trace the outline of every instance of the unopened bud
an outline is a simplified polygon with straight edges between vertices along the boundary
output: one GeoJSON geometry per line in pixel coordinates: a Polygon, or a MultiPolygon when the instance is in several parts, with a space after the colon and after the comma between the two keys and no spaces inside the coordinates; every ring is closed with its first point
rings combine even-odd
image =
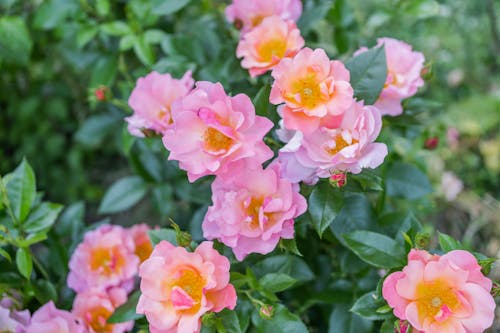
{"type": "Polygon", "coordinates": [[[437,137],[431,137],[427,139],[424,144],[424,148],[428,149],[429,150],[433,150],[438,146],[439,142],[439,138],[437,137]]]}
{"type": "Polygon", "coordinates": [[[395,327],[394,332],[397,333],[407,333],[409,328],[409,323],[406,321],[399,321],[399,323],[397,327],[395,327]]]}
{"type": "Polygon", "coordinates": [[[233,25],[237,30],[241,30],[243,27],[243,21],[240,19],[236,19],[233,24],[233,25]]]}
{"type": "Polygon", "coordinates": [[[430,238],[431,238],[429,233],[417,233],[417,235],[415,237],[415,244],[418,249],[428,249],[428,248],[430,244],[430,238]]]}
{"type": "Polygon", "coordinates": [[[267,320],[272,318],[273,314],[274,314],[274,310],[273,306],[269,305],[262,305],[259,311],[259,313],[262,318],[267,320]]]}
{"type": "Polygon", "coordinates": [[[108,89],[104,86],[102,86],[98,88],[94,91],[95,96],[98,101],[105,101],[107,98],[106,93],[108,89]]]}
{"type": "Polygon", "coordinates": [[[336,187],[341,188],[346,185],[347,177],[345,173],[336,173],[331,176],[329,180],[331,185],[336,187]]]}

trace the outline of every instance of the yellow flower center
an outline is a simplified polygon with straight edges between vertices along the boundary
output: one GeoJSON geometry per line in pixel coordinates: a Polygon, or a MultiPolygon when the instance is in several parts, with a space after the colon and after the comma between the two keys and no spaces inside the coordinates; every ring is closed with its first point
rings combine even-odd
{"type": "Polygon", "coordinates": [[[263,203],[263,198],[256,198],[252,197],[250,203],[246,209],[247,216],[251,218],[251,221],[249,222],[250,228],[254,229],[259,227],[259,212],[261,207],[263,203]]]}
{"type": "Polygon", "coordinates": [[[260,25],[260,22],[261,24],[265,17],[266,16],[262,16],[259,15],[252,17],[250,21],[251,21],[252,27],[256,27],[256,26],[260,25]]]}
{"type": "Polygon", "coordinates": [[[112,312],[104,307],[100,306],[92,308],[86,312],[85,316],[85,320],[88,325],[97,333],[111,333],[113,330],[113,325],[107,323],[107,319],[111,316],[112,312]]]}
{"type": "Polygon", "coordinates": [[[266,62],[271,62],[275,56],[280,59],[283,58],[286,52],[286,40],[283,38],[275,38],[271,39],[265,41],[257,47],[257,51],[260,56],[261,61],[266,62]]]}
{"type": "Polygon", "coordinates": [[[221,132],[216,129],[209,127],[205,132],[203,137],[204,141],[205,150],[215,153],[224,153],[229,150],[233,143],[233,140],[221,132]]]}
{"type": "Polygon", "coordinates": [[[346,147],[359,142],[359,141],[353,138],[351,143],[349,143],[344,139],[342,135],[338,134],[335,138],[335,147],[325,147],[325,151],[331,155],[335,155],[336,154],[346,147]]]}
{"type": "Polygon", "coordinates": [[[436,280],[438,281],[427,282],[423,282],[418,285],[416,293],[417,297],[416,301],[417,303],[417,308],[420,318],[434,318],[443,314],[443,308],[447,307],[449,311],[454,312],[458,310],[461,306],[461,302],[447,282],[442,280],[436,280]]]}
{"type": "Polygon", "coordinates": [[[135,253],[137,257],[139,257],[141,263],[147,259],[148,259],[153,249],[151,242],[149,240],[145,240],[136,245],[135,252],[135,253]]]}
{"type": "Polygon", "coordinates": [[[96,248],[91,251],[90,260],[90,269],[93,271],[101,271],[101,273],[108,276],[121,269],[125,264],[125,258],[121,254],[118,245],[110,248],[106,247],[100,247],[96,248]]]}
{"type": "Polygon", "coordinates": [[[198,310],[201,305],[201,301],[203,294],[203,289],[206,283],[204,279],[196,269],[191,267],[183,267],[180,272],[180,276],[174,281],[173,286],[176,286],[182,289],[191,297],[195,304],[192,308],[184,311],[194,312],[198,311],[198,310]]]}
{"type": "Polygon", "coordinates": [[[291,98],[294,103],[304,106],[306,108],[311,109],[317,106],[321,101],[321,93],[318,81],[315,74],[310,74],[302,78],[292,84],[291,98]]]}

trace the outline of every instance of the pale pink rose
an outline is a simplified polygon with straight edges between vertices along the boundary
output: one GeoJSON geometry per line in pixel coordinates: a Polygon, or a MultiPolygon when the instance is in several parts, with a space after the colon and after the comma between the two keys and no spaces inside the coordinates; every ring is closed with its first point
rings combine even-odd
{"type": "Polygon", "coordinates": [[[284,20],[288,20],[297,21],[302,12],[302,4],[300,0],[254,0],[250,1],[246,0],[233,0],[232,4],[227,7],[225,11],[227,19],[231,22],[240,22],[237,24],[242,25],[242,32],[246,32],[259,25],[266,17],[273,16],[278,16],[284,20]]]}
{"type": "Polygon", "coordinates": [[[133,136],[144,137],[142,130],[151,130],[161,135],[172,123],[171,111],[170,111],[172,103],[179,98],[184,96],[193,88],[194,82],[191,76],[191,71],[187,71],[181,79],[175,79],[169,74],[162,74],[155,72],[151,72],[146,76],[138,79],[137,83],[130,96],[128,103],[134,112],[132,116],[125,118],[128,123],[128,130],[133,136]]]}
{"type": "Polygon", "coordinates": [[[383,296],[393,309],[395,316],[403,320],[407,320],[415,329],[424,333],[444,332],[457,333],[481,333],[492,325],[494,317],[495,302],[490,293],[492,282],[481,273],[481,268],[473,255],[468,252],[460,250],[452,251],[442,256],[432,255],[422,250],[412,250],[408,257],[408,263],[403,270],[390,274],[383,283],[383,296]]]}
{"type": "Polygon", "coordinates": [[[95,289],[91,289],[76,295],[73,305],[73,313],[83,324],[89,333],[122,333],[131,331],[134,326],[134,321],[112,324],[107,323],[108,318],[114,313],[115,309],[124,304],[127,300],[127,291],[121,288],[113,287],[105,291],[95,289]]]}
{"type": "Polygon", "coordinates": [[[451,202],[455,200],[462,191],[464,186],[462,181],[452,172],[444,172],[442,175],[441,182],[439,190],[446,200],[451,202]]]}
{"type": "Polygon", "coordinates": [[[275,248],[281,238],[290,239],[294,238],[294,219],[305,212],[307,208],[306,200],[299,193],[299,186],[281,177],[280,172],[280,167],[276,161],[265,169],[260,165],[248,162],[236,165],[231,169],[231,173],[216,178],[212,185],[212,197],[213,205],[209,207],[202,225],[204,237],[208,239],[217,239],[232,248],[237,259],[241,261],[250,253],[256,253],[267,254],[275,248]]]}
{"type": "MultiPolygon", "coordinates": [[[[378,38],[376,47],[384,45],[387,65],[387,77],[384,87],[378,99],[374,105],[381,110],[382,115],[388,115],[395,116],[400,115],[403,111],[401,101],[416,94],[417,90],[425,84],[421,76],[421,72],[423,68],[425,59],[423,54],[412,50],[412,46],[400,40],[389,38],[378,38]]],[[[364,46],[354,54],[356,55],[367,50],[364,46]]]]}
{"type": "Polygon", "coordinates": [[[279,159],[282,163],[282,171],[285,177],[291,181],[303,181],[314,184],[317,178],[327,178],[340,171],[344,172],[359,173],[365,168],[376,168],[382,163],[388,152],[385,144],[374,142],[380,133],[382,123],[380,112],[374,106],[364,106],[360,103],[353,103],[340,119],[338,124],[330,123],[331,127],[321,127],[317,130],[307,135],[297,132],[293,138],[280,150],[279,159]]]}
{"type": "Polygon", "coordinates": [[[243,36],[238,45],[236,52],[238,58],[243,58],[241,64],[243,68],[248,69],[251,76],[255,77],[260,75],[275,67],[283,58],[293,57],[304,45],[304,40],[301,36],[296,24],[292,21],[285,21],[277,16],[272,16],[264,19],[261,24],[243,36]]]}
{"type": "Polygon", "coordinates": [[[216,175],[226,172],[232,163],[241,159],[250,158],[257,163],[261,163],[271,158],[274,154],[263,142],[264,135],[273,127],[273,123],[265,117],[256,116],[254,107],[249,97],[243,93],[232,97],[227,95],[220,83],[196,82],[196,89],[173,105],[172,112],[174,123],[165,133],[163,140],[165,147],[170,151],[169,160],[178,160],[180,168],[187,171],[188,179],[192,182],[205,175],[216,175]]]}
{"type": "Polygon", "coordinates": [[[0,302],[0,332],[25,333],[30,321],[30,314],[28,310],[19,311],[15,308],[13,300],[5,296],[0,302]]]}
{"type": "Polygon", "coordinates": [[[270,102],[277,105],[282,103],[286,103],[278,108],[284,122],[284,127],[293,130],[298,130],[304,133],[310,133],[317,129],[323,121],[329,121],[329,117],[341,115],[353,104],[353,90],[349,82],[350,74],[342,62],[338,61],[331,61],[323,49],[316,49],[304,48],[292,58],[285,58],[273,69],[272,74],[274,80],[270,95],[270,102]]]}
{"type": "Polygon", "coordinates": [[[74,315],[67,311],[57,309],[52,301],[50,301],[37,310],[32,316],[30,325],[26,328],[26,333],[85,333],[84,327],[79,323],[74,315]]]}
{"type": "Polygon", "coordinates": [[[205,241],[198,246],[194,252],[188,252],[184,247],[176,247],[166,241],[161,241],[154,249],[152,255],[140,265],[139,274],[141,281],[140,289],[142,293],[137,306],[137,313],[145,314],[152,333],[197,333],[200,329],[201,316],[208,312],[218,312],[225,308],[235,309],[237,296],[233,285],[229,283],[229,260],[214,250],[212,242],[205,241]]]}
{"type": "Polygon", "coordinates": [[[138,224],[133,226],[129,230],[130,234],[133,239],[135,246],[135,255],[139,258],[141,263],[149,257],[153,249],[152,244],[149,237],[148,232],[151,228],[145,224],[138,224]]]}
{"type": "Polygon", "coordinates": [[[92,288],[105,289],[112,286],[124,286],[133,287],[132,283],[138,269],[139,259],[135,254],[135,250],[134,241],[128,232],[120,226],[103,225],[98,228],[85,234],[83,242],[78,245],[71,258],[69,264],[70,271],[67,279],[68,286],[77,292],[82,292],[92,288]]]}

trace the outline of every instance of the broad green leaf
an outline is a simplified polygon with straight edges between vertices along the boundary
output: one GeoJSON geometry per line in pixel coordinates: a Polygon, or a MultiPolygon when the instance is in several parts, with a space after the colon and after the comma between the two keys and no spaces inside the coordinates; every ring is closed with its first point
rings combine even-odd
{"type": "Polygon", "coordinates": [[[44,202],[36,207],[35,207],[24,224],[24,230],[29,233],[45,232],[53,225],[57,218],[63,207],[62,205],[48,202],[44,202]]]}
{"type": "Polygon", "coordinates": [[[313,225],[319,236],[321,237],[323,233],[331,224],[337,216],[343,206],[343,197],[341,192],[337,191],[327,182],[322,182],[314,188],[309,198],[308,203],[309,211],[313,225]]]}
{"type": "Polygon", "coordinates": [[[128,209],[134,205],[142,199],[148,190],[148,185],[140,177],[134,176],[129,176],[116,181],[107,191],[104,196],[99,207],[99,213],[102,214],[117,213],[128,209]]]}
{"type": "Polygon", "coordinates": [[[20,165],[16,168],[14,172],[6,177],[6,183],[7,195],[15,218],[21,223],[25,221],[29,213],[36,196],[36,184],[35,175],[31,167],[27,161],[24,158],[20,165]]]}
{"type": "Polygon", "coordinates": [[[285,290],[293,286],[297,281],[297,280],[290,276],[286,274],[280,273],[268,273],[259,280],[259,285],[267,291],[275,293],[276,292],[280,292],[285,290]]]}
{"type": "Polygon", "coordinates": [[[405,256],[404,247],[385,235],[369,231],[361,230],[344,235],[344,239],[347,246],[357,255],[366,262],[377,267],[384,268],[391,268],[403,266],[405,261],[405,256]]]}
{"type": "Polygon", "coordinates": [[[118,59],[114,56],[104,56],[99,58],[95,65],[93,67],[90,84],[88,85],[92,88],[96,88],[101,85],[110,87],[113,82],[116,75],[118,64],[118,59]]]}
{"type": "Polygon", "coordinates": [[[20,239],[15,242],[15,245],[19,247],[28,247],[36,243],[42,242],[43,241],[47,239],[47,233],[43,231],[37,233],[33,233],[29,235],[24,239],[20,239]]]}
{"type": "Polygon", "coordinates": [[[446,253],[455,250],[461,250],[465,249],[461,242],[446,234],[439,232],[439,236],[438,236],[441,249],[446,253]]]}
{"type": "Polygon", "coordinates": [[[112,22],[106,23],[101,25],[100,28],[102,32],[108,35],[115,36],[123,36],[128,35],[132,33],[132,31],[128,24],[122,21],[114,21],[112,22]]]}
{"type": "Polygon", "coordinates": [[[54,229],[56,233],[62,236],[66,236],[75,237],[77,233],[79,233],[81,229],[83,229],[85,210],[85,202],[76,202],[67,207],[62,213],[57,223],[57,227],[54,229]]]}
{"type": "Polygon", "coordinates": [[[125,51],[130,49],[133,48],[134,45],[136,41],[136,36],[134,35],[125,35],[120,39],[119,48],[120,51],[125,51]]]}
{"type": "Polygon", "coordinates": [[[264,276],[267,272],[280,273],[285,274],[290,276],[298,281],[308,281],[314,279],[314,274],[303,259],[290,255],[280,255],[276,256],[267,257],[259,262],[253,266],[254,273],[260,277],[264,276]]]}
{"type": "Polygon", "coordinates": [[[401,196],[410,200],[414,200],[422,197],[432,192],[432,186],[427,176],[421,171],[413,165],[401,162],[396,162],[391,165],[387,172],[386,179],[386,188],[388,196],[401,196]]]}
{"type": "Polygon", "coordinates": [[[0,256],[4,257],[6,259],[10,262],[12,261],[12,259],[10,255],[7,251],[2,248],[0,248],[0,256]]]}
{"type": "Polygon", "coordinates": [[[186,6],[191,0],[153,0],[152,4],[153,12],[154,13],[158,15],[167,15],[172,14],[178,11],[186,6]]]}
{"type": "Polygon", "coordinates": [[[359,183],[363,191],[382,191],[383,187],[382,185],[383,181],[381,177],[375,174],[374,172],[367,169],[364,169],[362,173],[356,174],[350,174],[348,177],[348,185],[351,180],[359,183]]]}
{"type": "Polygon", "coordinates": [[[96,147],[103,142],[107,135],[111,134],[114,129],[122,124],[122,119],[110,114],[103,114],[99,115],[88,117],[75,134],[75,140],[79,143],[86,147],[91,148],[96,147]]]}
{"type": "Polygon", "coordinates": [[[114,313],[108,318],[107,322],[112,324],[133,321],[142,317],[143,315],[136,313],[136,309],[139,298],[141,294],[139,290],[130,295],[126,303],[122,305],[115,309],[114,313]]]}
{"type": "Polygon", "coordinates": [[[32,270],[33,267],[31,254],[27,248],[18,248],[17,252],[16,253],[16,264],[18,269],[22,276],[23,276],[28,279],[30,279],[31,274],[32,270]]]}
{"type": "Polygon", "coordinates": [[[99,30],[100,29],[96,26],[90,25],[86,26],[82,26],[77,33],[76,40],[78,48],[82,48],[93,39],[99,30]]]}
{"type": "Polygon", "coordinates": [[[298,316],[292,313],[283,305],[279,304],[280,305],[276,305],[274,314],[271,319],[264,319],[260,317],[256,310],[252,315],[252,321],[256,328],[258,333],[307,333],[308,329],[307,328],[298,316]]]}
{"type": "Polygon", "coordinates": [[[329,329],[328,333],[352,333],[371,332],[373,326],[373,322],[358,315],[349,311],[349,306],[346,304],[337,304],[334,308],[330,316],[329,323],[329,329]]]}
{"type": "Polygon", "coordinates": [[[221,321],[223,328],[224,326],[225,333],[243,333],[244,331],[241,326],[239,320],[238,316],[236,311],[234,311],[227,309],[225,309],[216,315],[221,321]]]}
{"type": "Polygon", "coordinates": [[[47,0],[42,2],[42,5],[35,11],[35,15],[33,25],[37,29],[42,29],[47,30],[55,28],[59,26],[64,22],[66,18],[72,14],[77,12],[79,8],[79,5],[77,1],[61,0],[47,0]]]}
{"type": "Polygon", "coordinates": [[[269,98],[271,89],[271,87],[268,83],[259,90],[257,94],[253,100],[253,103],[255,107],[256,114],[262,116],[272,119],[278,118],[278,113],[277,115],[276,108],[269,102],[269,98]]]}
{"type": "Polygon", "coordinates": [[[33,44],[24,20],[20,17],[6,17],[8,16],[0,18],[0,61],[7,63],[22,65],[26,65],[29,61],[33,44]]]}
{"type": "Polygon", "coordinates": [[[395,333],[395,326],[394,319],[388,319],[384,321],[380,329],[379,333],[395,333]]]}
{"type": "Polygon", "coordinates": [[[386,301],[382,297],[377,297],[375,292],[372,291],[365,294],[358,299],[351,308],[350,311],[359,315],[367,319],[374,320],[380,320],[392,317],[392,313],[380,313],[376,311],[384,305],[386,305],[386,301]]]}
{"type": "Polygon", "coordinates": [[[137,37],[134,42],[134,49],[135,53],[138,58],[143,64],[147,66],[151,66],[153,65],[155,61],[155,57],[151,44],[148,43],[145,38],[144,35],[137,37]]]}
{"type": "Polygon", "coordinates": [[[167,35],[164,31],[157,29],[151,29],[144,32],[144,36],[145,40],[148,44],[160,44],[161,42],[167,35]]]}
{"type": "Polygon", "coordinates": [[[111,7],[110,0],[96,0],[96,10],[99,16],[103,17],[107,16],[110,12],[111,7]]]}
{"type": "Polygon", "coordinates": [[[359,100],[364,100],[365,104],[370,105],[374,104],[383,88],[387,75],[387,69],[385,51],[384,47],[380,47],[378,48],[374,48],[360,54],[346,62],[346,66],[350,73],[350,82],[354,90],[354,95],[359,100]]]}
{"type": "Polygon", "coordinates": [[[299,19],[297,24],[300,30],[303,35],[310,31],[318,22],[325,18],[328,13],[334,1],[330,0],[323,0],[318,3],[310,2],[305,2],[303,13],[299,19]]]}
{"type": "Polygon", "coordinates": [[[57,293],[56,289],[52,283],[48,281],[44,280],[37,280],[33,285],[33,287],[35,294],[36,299],[42,304],[44,304],[51,300],[55,302],[57,302],[57,293]]]}
{"type": "Polygon", "coordinates": [[[173,245],[177,246],[177,235],[174,229],[156,229],[148,231],[148,233],[151,243],[155,246],[160,242],[163,240],[168,241],[168,242],[173,244],[173,245]]]}

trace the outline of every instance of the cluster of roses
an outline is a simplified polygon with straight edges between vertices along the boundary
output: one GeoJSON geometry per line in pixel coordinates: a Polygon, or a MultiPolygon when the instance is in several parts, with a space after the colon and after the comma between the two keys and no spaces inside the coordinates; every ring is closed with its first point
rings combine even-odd
{"type": "Polygon", "coordinates": [[[120,333],[129,331],[133,328],[134,322],[114,324],[108,324],[107,320],[113,313],[116,308],[126,302],[128,293],[134,288],[135,280],[138,271],[139,263],[149,257],[153,249],[147,233],[149,229],[148,225],[140,224],[128,229],[119,226],[103,225],[85,234],[83,242],[75,249],[69,264],[70,271],[67,282],[68,286],[77,292],[71,312],[57,309],[51,300],[30,316],[29,311],[15,311],[15,298],[4,298],[0,304],[0,332],[31,333],[120,333]]]}

